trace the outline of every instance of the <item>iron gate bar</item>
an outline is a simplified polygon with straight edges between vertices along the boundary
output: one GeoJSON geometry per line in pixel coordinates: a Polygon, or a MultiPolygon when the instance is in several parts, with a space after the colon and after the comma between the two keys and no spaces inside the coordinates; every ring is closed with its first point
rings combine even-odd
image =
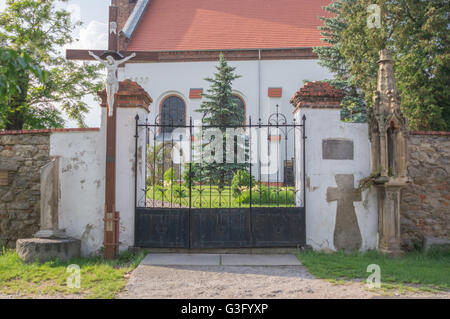
{"type": "Polygon", "coordinates": [[[302,204],[305,211],[306,213],[306,137],[307,139],[306,132],[306,115],[304,114],[302,118],[302,128],[303,148],[302,152],[303,156],[303,173],[302,171],[303,177],[303,200],[302,204]]]}
{"type": "Polygon", "coordinates": [[[191,213],[192,203],[192,150],[192,135],[192,128],[193,130],[192,121],[192,117],[190,117],[190,152],[189,173],[189,210],[188,214],[189,219],[188,224],[189,234],[188,247],[191,248],[191,241],[192,235],[191,231],[192,227],[191,223],[192,223],[191,213]]]}
{"type": "MultiPolygon", "coordinates": [[[[250,148],[249,153],[250,173],[249,171],[250,177],[250,185],[249,198],[250,204],[249,202],[250,214],[250,237],[252,242],[254,241],[253,226],[253,220],[252,201],[252,157],[251,159],[252,153],[252,142],[251,144],[252,138],[251,140],[252,135],[251,134],[252,130],[251,129],[249,130],[250,140],[249,146],[250,148]]],[[[251,128],[252,123],[251,120],[251,116],[249,116],[249,124],[251,128]]],[[[239,201],[239,204],[241,204],[241,201],[239,201]]],[[[230,191],[231,193],[231,188],[230,191]]]]}
{"type": "MultiPolygon", "coordinates": [[[[171,124],[158,123],[149,124],[147,118],[144,124],[139,123],[139,117],[136,115],[135,154],[135,245],[142,247],[212,248],[217,247],[229,248],[238,247],[282,247],[304,245],[306,241],[305,217],[306,199],[306,115],[302,116],[302,124],[297,124],[294,119],[293,124],[288,124],[284,115],[278,113],[277,105],[277,113],[270,116],[267,124],[263,124],[261,118],[256,125],[252,124],[251,115],[248,124],[226,126],[226,128],[238,128],[249,129],[249,174],[253,177],[252,148],[252,128],[258,128],[258,145],[260,144],[261,132],[263,128],[275,128],[285,136],[285,160],[287,159],[288,135],[292,130],[294,137],[294,163],[296,163],[297,155],[296,137],[297,129],[301,127],[303,162],[303,192],[302,207],[289,207],[288,198],[288,185],[284,184],[285,198],[284,203],[286,207],[280,206],[282,199],[279,195],[283,188],[280,184],[279,170],[276,171],[277,179],[275,189],[275,207],[262,207],[262,187],[258,187],[260,207],[253,207],[253,180],[250,178],[248,207],[243,207],[240,199],[238,208],[234,207],[231,200],[232,185],[230,176],[229,181],[228,207],[222,207],[222,195],[223,189],[216,189],[219,199],[218,208],[213,208],[212,201],[212,178],[209,179],[209,208],[203,208],[203,155],[201,151],[200,174],[200,181],[197,189],[200,199],[199,208],[193,207],[193,137],[193,128],[223,128],[213,125],[194,125],[190,116],[188,125],[174,124],[172,119],[171,124]],[[170,127],[172,132],[176,128],[189,128],[190,135],[189,174],[189,204],[187,208],[182,208],[182,186],[177,184],[180,189],[179,194],[179,207],[175,208],[173,204],[173,183],[170,184],[170,207],[165,207],[166,191],[162,188],[161,207],[156,207],[156,182],[159,172],[156,164],[157,134],[162,132],[162,181],[164,181],[164,173],[166,152],[165,127],[170,127]],[[144,190],[144,207],[140,207],[137,195],[137,176],[139,127],[146,127],[146,148],[152,144],[148,133],[153,132],[153,181],[152,192],[153,196],[152,207],[147,207],[147,175],[144,190]],[[240,226],[236,228],[231,221],[232,219],[240,226]],[[270,121],[275,117],[275,123],[270,121]],[[244,223],[237,223],[241,219],[244,223]],[[230,221],[227,225],[224,220],[230,221]],[[221,236],[228,234],[226,238],[221,236]]],[[[267,174],[269,205],[271,202],[271,191],[270,174],[267,174]]],[[[258,178],[262,180],[261,161],[258,158],[258,178]]],[[[181,181],[182,155],[180,151],[179,181],[181,181]]],[[[294,185],[294,205],[296,204],[298,188],[294,185]]],[[[280,156],[279,142],[276,146],[277,164],[280,156]]],[[[170,167],[174,176],[174,163],[172,159],[170,167]]],[[[172,133],[170,144],[174,147],[174,138],[172,133]]],[[[147,166],[147,149],[145,155],[145,161],[147,166]]],[[[281,141],[281,135],[277,135],[277,140],[281,141]]]]}
{"type": "MultiPolygon", "coordinates": [[[[297,127],[302,127],[303,143],[303,148],[305,151],[305,141],[306,137],[305,132],[305,119],[302,119],[302,125],[295,124],[295,119],[293,124],[276,124],[275,128],[284,127],[283,133],[285,136],[285,156],[287,159],[287,143],[289,131],[288,128],[291,128],[294,133],[294,142],[297,137],[295,135],[297,127]]],[[[138,127],[146,127],[148,132],[153,127],[154,134],[153,139],[154,145],[157,145],[156,138],[156,129],[162,125],[160,124],[148,124],[147,120],[145,124],[139,124],[137,120],[137,125],[136,132],[138,127]]],[[[265,125],[260,122],[256,125],[251,124],[251,118],[249,118],[249,124],[244,124],[240,126],[236,125],[232,127],[243,128],[254,128],[273,127],[273,124],[265,125]]],[[[281,186],[280,185],[279,172],[277,169],[277,180],[275,188],[275,193],[277,193],[275,204],[279,206],[281,202],[280,199],[279,194],[281,186]]],[[[191,137],[192,137],[192,129],[196,127],[212,127],[216,128],[218,126],[207,125],[209,126],[195,125],[192,124],[192,117],[190,120],[190,125],[174,125],[174,127],[189,128],[191,137]]],[[[164,173],[166,152],[164,150],[166,142],[165,139],[165,134],[163,134],[162,139],[163,159],[162,163],[163,167],[163,171],[160,173],[164,173]]],[[[192,178],[189,178],[189,205],[192,209],[192,178]]],[[[203,207],[203,199],[202,201],[203,191],[202,186],[204,182],[199,183],[200,190],[198,191],[200,199],[199,203],[200,207],[203,207]]],[[[249,192],[251,199],[249,202],[250,209],[253,205],[253,187],[250,187],[249,192]]],[[[192,174],[192,138],[190,139],[191,149],[189,168],[192,174]]],[[[212,182],[210,179],[210,191],[209,206],[212,207],[212,182]]],[[[285,197],[285,205],[288,206],[287,199],[288,191],[288,185],[284,185],[285,197]]],[[[270,177],[270,173],[268,176],[268,193],[272,194],[270,177]]],[[[306,172],[306,165],[305,152],[303,152],[303,171],[306,172]]],[[[222,207],[222,189],[219,192],[219,207],[222,207]]],[[[258,173],[260,178],[262,174],[261,169],[261,161],[258,161],[258,173]]],[[[153,164],[156,165],[156,152],[153,152],[153,164]]],[[[155,187],[152,188],[154,202],[156,199],[155,187]]],[[[252,142],[249,146],[250,154],[250,159],[252,156],[252,142]]],[[[157,185],[155,179],[157,174],[153,174],[153,185],[157,185]]],[[[305,187],[303,187],[303,203],[306,200],[305,195],[305,187]]],[[[296,141],[294,143],[294,158],[296,158],[296,141]]],[[[171,194],[170,206],[173,206],[173,194],[171,194]]],[[[279,160],[279,146],[277,143],[277,157],[279,160]]],[[[303,174],[303,185],[306,185],[305,174],[303,174]]],[[[252,170],[253,163],[250,160],[249,167],[252,170]]],[[[166,190],[161,190],[163,197],[165,196],[166,190]]],[[[169,145],[173,145],[173,135],[170,136],[172,141],[169,145]]],[[[147,192],[147,184],[144,191],[144,197],[147,192]]],[[[298,189],[294,189],[294,195],[298,193],[298,189]]],[[[161,201],[161,206],[165,206],[165,201],[161,201]]],[[[139,136],[138,132],[135,134],[136,140],[139,136]]],[[[202,169],[200,169],[200,176],[202,179],[202,169]]],[[[136,199],[136,206],[139,206],[137,198],[136,199]]],[[[261,205],[262,195],[260,197],[260,207],[261,205]]],[[[272,199],[268,195],[270,204],[272,199]]],[[[173,161],[170,162],[173,169],[173,161]]],[[[180,207],[182,201],[180,195],[180,207]]],[[[258,190],[261,195],[262,189],[258,190]]],[[[137,158],[135,160],[135,165],[137,162],[137,158]]],[[[230,195],[228,201],[230,204],[230,195]]],[[[239,206],[241,207],[241,202],[239,202],[239,206]]],[[[250,130],[250,138],[252,130],[250,130]]],[[[151,141],[148,137],[147,141],[151,141]]],[[[135,156],[137,157],[137,149],[135,156]]],[[[199,166],[203,166],[201,162],[199,166]]],[[[170,190],[173,190],[172,185],[170,190]]]]}

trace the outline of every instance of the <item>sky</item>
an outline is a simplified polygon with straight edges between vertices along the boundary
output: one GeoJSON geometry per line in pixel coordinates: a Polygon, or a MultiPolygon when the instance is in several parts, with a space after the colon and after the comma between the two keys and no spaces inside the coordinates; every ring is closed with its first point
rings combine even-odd
{"type": "MultiPolygon", "coordinates": [[[[66,8],[72,15],[73,21],[82,21],[84,25],[74,30],[74,36],[79,40],[65,48],[61,48],[63,53],[66,48],[76,49],[107,49],[107,32],[108,10],[111,0],[70,0],[64,3],[62,2],[57,6],[66,8]]],[[[88,127],[99,127],[101,112],[98,102],[94,101],[93,96],[88,96],[83,100],[90,106],[90,111],[86,117],[86,123],[88,127]]],[[[71,121],[66,119],[66,127],[76,127],[76,121],[71,121]]],[[[4,10],[6,6],[6,0],[0,0],[0,11],[4,10]]]]}

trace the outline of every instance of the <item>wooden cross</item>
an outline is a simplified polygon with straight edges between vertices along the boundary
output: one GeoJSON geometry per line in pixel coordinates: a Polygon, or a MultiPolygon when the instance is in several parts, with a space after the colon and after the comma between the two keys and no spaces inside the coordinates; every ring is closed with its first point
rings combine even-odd
{"type": "Polygon", "coordinates": [[[361,201],[361,191],[354,188],[354,176],[351,174],[337,174],[335,177],[336,183],[338,187],[331,187],[327,189],[327,202],[337,201],[336,223],[334,233],[334,245],[337,250],[358,250],[361,248],[362,240],[353,202],[357,201],[361,201]]]}
{"type": "MultiPolygon", "coordinates": [[[[115,195],[116,189],[116,122],[117,112],[113,112],[112,116],[107,116],[106,131],[106,163],[105,186],[104,232],[104,257],[108,259],[115,259],[118,253],[119,239],[119,227],[120,213],[115,211],[116,203],[116,197],[115,195]]],[[[70,60],[94,60],[94,55],[103,58],[110,56],[116,59],[121,59],[125,56],[118,51],[119,47],[119,41],[117,29],[118,7],[114,6],[110,6],[109,11],[109,32],[108,50],[66,50],[66,58],[70,60]],[[93,51],[92,55],[88,52],[93,51]]],[[[107,105],[110,110],[115,109],[114,105],[107,105]]]]}

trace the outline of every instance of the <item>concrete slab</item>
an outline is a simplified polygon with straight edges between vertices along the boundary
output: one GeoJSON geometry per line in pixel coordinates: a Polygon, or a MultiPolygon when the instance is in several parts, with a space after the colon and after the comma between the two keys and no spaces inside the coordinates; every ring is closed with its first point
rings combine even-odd
{"type": "Polygon", "coordinates": [[[227,266],[301,266],[301,264],[294,254],[263,254],[259,255],[251,254],[223,254],[222,257],[222,265],[227,266]]]}
{"type": "Polygon", "coordinates": [[[154,265],[167,266],[179,265],[194,266],[216,266],[220,265],[220,254],[177,254],[163,253],[161,254],[148,254],[141,263],[141,265],[149,265],[156,266],[154,265]]]}
{"type": "Polygon", "coordinates": [[[301,266],[301,264],[294,254],[289,254],[183,254],[161,253],[153,253],[147,255],[145,259],[141,262],[142,265],[165,266],[172,266],[176,265],[183,266],[217,266],[221,265],[226,266],[301,266]]]}

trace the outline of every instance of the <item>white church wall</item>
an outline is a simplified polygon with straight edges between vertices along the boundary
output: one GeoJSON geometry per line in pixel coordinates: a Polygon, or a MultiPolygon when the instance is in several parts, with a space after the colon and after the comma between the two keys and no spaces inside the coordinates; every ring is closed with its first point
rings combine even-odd
{"type": "Polygon", "coordinates": [[[102,128],[100,131],[73,132],[53,132],[50,136],[50,156],[60,158],[60,188],[59,215],[59,226],[67,235],[81,240],[82,255],[89,255],[99,250],[103,245],[103,226],[105,183],[105,132],[102,128]]]}
{"type": "MultiPolygon", "coordinates": [[[[370,158],[371,154],[367,124],[347,123],[340,121],[340,110],[330,109],[301,109],[294,114],[299,123],[304,114],[306,119],[306,228],[307,244],[316,249],[329,249],[336,250],[334,243],[334,236],[337,208],[337,201],[327,201],[327,189],[337,187],[335,178],[335,174],[354,174],[354,187],[357,188],[359,180],[370,175],[370,158]],[[333,160],[323,159],[322,148],[322,141],[326,139],[343,139],[352,140],[354,145],[354,160],[333,160]]],[[[377,245],[377,225],[378,221],[376,195],[376,190],[373,188],[362,193],[362,201],[353,202],[362,239],[361,250],[375,249],[377,245]]],[[[296,184],[303,185],[302,171],[301,152],[299,148],[296,165],[296,184]]],[[[302,196],[298,196],[298,204],[300,205],[302,196]]],[[[301,145],[299,140],[296,145],[301,145]]]]}
{"type": "MultiPolygon", "coordinates": [[[[289,101],[298,88],[302,86],[304,80],[316,81],[331,77],[330,73],[319,65],[316,60],[261,60],[261,87],[260,94],[261,112],[258,111],[259,82],[258,77],[258,61],[229,61],[230,66],[236,67],[236,73],[242,77],[233,82],[233,90],[244,98],[246,103],[247,115],[252,117],[252,121],[256,123],[261,115],[262,120],[266,121],[269,114],[276,112],[275,105],[280,104],[280,112],[285,113],[292,121],[292,107],[289,101]],[[281,98],[268,98],[268,87],[283,87],[283,93],[281,98]]],[[[189,99],[190,88],[202,88],[205,93],[209,86],[208,82],[203,79],[207,77],[212,77],[216,70],[217,62],[209,61],[205,62],[178,62],[156,63],[129,63],[119,70],[119,80],[130,79],[139,83],[152,97],[154,101],[150,107],[149,121],[153,121],[159,112],[160,104],[165,97],[172,94],[180,95],[186,103],[187,117],[191,116],[195,119],[201,119],[201,114],[194,111],[201,105],[201,99],[189,99]]]]}
{"type": "MultiPolygon", "coordinates": [[[[141,108],[118,108],[117,121],[117,137],[116,160],[116,211],[120,212],[119,241],[119,250],[125,250],[134,245],[135,196],[135,126],[135,117],[139,114],[140,120],[144,123],[148,112],[141,108]]],[[[138,166],[137,200],[145,200],[145,195],[143,191],[145,187],[145,165],[143,165],[145,156],[145,129],[141,128],[138,132],[140,136],[138,140],[138,166]]]]}
{"type": "MultiPolygon", "coordinates": [[[[246,105],[246,120],[251,116],[252,124],[256,124],[261,116],[262,123],[267,123],[269,116],[277,111],[276,105],[279,105],[279,112],[286,116],[288,123],[292,123],[293,117],[293,108],[289,101],[305,80],[316,81],[331,78],[331,74],[325,69],[318,65],[317,60],[264,60],[260,61],[229,61],[230,65],[236,68],[236,73],[242,77],[233,82],[233,91],[243,98],[246,105]],[[282,88],[282,98],[268,97],[268,88],[282,88]],[[260,81],[258,68],[260,62],[260,81]]],[[[183,99],[186,104],[186,122],[192,116],[194,123],[201,120],[201,114],[194,111],[200,107],[202,99],[189,99],[190,88],[202,88],[205,93],[209,86],[208,82],[203,79],[207,77],[212,77],[216,70],[217,62],[213,61],[206,62],[179,62],[157,63],[129,63],[120,69],[119,76],[120,80],[129,79],[136,81],[153,97],[154,101],[150,107],[149,122],[153,124],[159,113],[161,103],[167,96],[176,95],[183,99]]],[[[279,145],[280,153],[279,162],[281,166],[279,170],[279,180],[283,181],[284,141],[279,145]]],[[[290,134],[287,149],[287,159],[292,159],[294,150],[292,139],[292,134],[290,134]]],[[[277,181],[276,173],[270,175],[270,181],[277,181]]],[[[262,180],[269,181],[269,176],[262,176],[262,180]]]]}

